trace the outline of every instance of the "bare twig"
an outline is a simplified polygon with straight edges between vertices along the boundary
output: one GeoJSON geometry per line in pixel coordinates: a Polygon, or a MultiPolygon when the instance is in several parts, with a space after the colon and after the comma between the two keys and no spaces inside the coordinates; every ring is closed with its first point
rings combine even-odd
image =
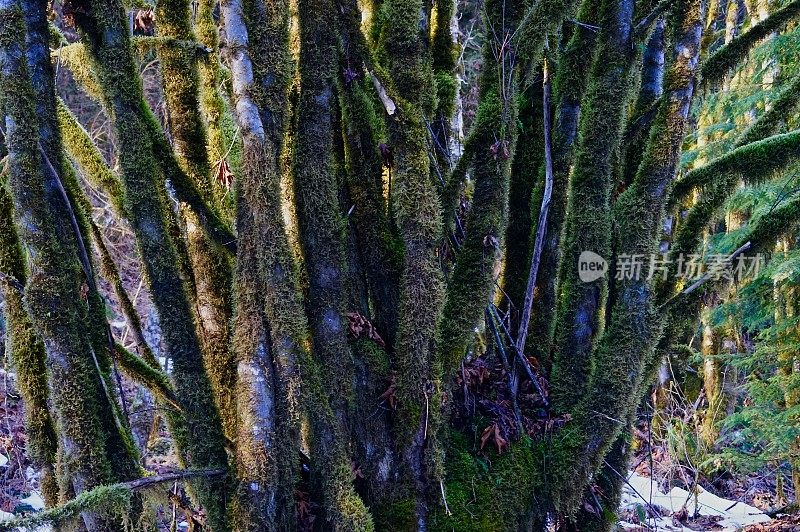
{"type": "Polygon", "coordinates": [[[533,301],[533,295],[536,283],[547,227],[547,222],[553,187],[553,171],[551,133],[550,100],[550,73],[547,58],[545,58],[543,72],[543,120],[545,155],[545,188],[538,221],[535,243],[529,273],[528,280],[516,344],[517,351],[524,352],[528,331],[533,301]]]}

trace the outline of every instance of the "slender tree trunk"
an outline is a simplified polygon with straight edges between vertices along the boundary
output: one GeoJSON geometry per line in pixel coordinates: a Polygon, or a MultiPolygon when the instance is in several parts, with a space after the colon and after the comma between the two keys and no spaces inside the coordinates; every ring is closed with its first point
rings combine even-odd
{"type": "MultiPolygon", "coordinates": [[[[160,321],[166,347],[171,359],[176,392],[186,417],[186,428],[174,434],[182,462],[197,468],[214,468],[226,465],[227,459],[224,449],[221,425],[208,378],[203,368],[202,353],[193,321],[189,298],[178,268],[179,263],[175,235],[169,232],[171,212],[163,179],[166,171],[169,178],[177,178],[171,167],[171,153],[164,154],[162,134],[153,131],[152,118],[143,99],[141,83],[131,50],[125,15],[121,3],[92,2],[88,14],[76,13],[76,24],[90,53],[118,141],[121,176],[125,190],[124,202],[144,265],[145,274],[160,321]]],[[[208,512],[211,526],[216,530],[225,530],[223,484],[220,479],[204,479],[194,482],[196,494],[208,512]]]]}
{"type": "MultiPolygon", "coordinates": [[[[81,287],[87,283],[85,274],[66,242],[60,240],[47,191],[58,177],[52,164],[47,165],[51,172],[45,176],[46,155],[39,142],[34,91],[26,68],[24,46],[19,37],[26,34],[22,11],[15,1],[0,2],[0,63],[2,67],[0,86],[5,112],[5,130],[10,169],[9,182],[15,209],[15,223],[20,229],[20,240],[28,251],[31,272],[24,287],[26,308],[34,326],[42,338],[47,357],[48,376],[60,443],[61,458],[67,469],[60,480],[61,497],[68,492],[77,494],[97,486],[117,480],[106,449],[106,440],[110,438],[101,419],[104,407],[109,406],[96,365],[97,356],[90,341],[85,319],[88,311],[81,287]]],[[[86,511],[81,515],[89,530],[116,530],[114,522],[94,512],[86,511]]]]}

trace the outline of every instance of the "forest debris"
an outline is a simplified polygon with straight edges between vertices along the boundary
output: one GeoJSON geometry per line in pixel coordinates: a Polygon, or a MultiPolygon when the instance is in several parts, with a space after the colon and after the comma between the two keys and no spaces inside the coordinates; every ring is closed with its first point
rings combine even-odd
{"type": "Polygon", "coordinates": [[[385,343],[371,322],[364,316],[357,312],[352,312],[345,314],[349,320],[349,332],[355,339],[364,337],[373,341],[382,348],[386,347],[385,343]]]}

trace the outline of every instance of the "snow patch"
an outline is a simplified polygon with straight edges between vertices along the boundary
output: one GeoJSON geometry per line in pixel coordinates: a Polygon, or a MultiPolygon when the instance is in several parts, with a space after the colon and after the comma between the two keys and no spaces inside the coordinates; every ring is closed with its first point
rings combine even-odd
{"type": "MultiPolygon", "coordinates": [[[[649,504],[665,509],[668,516],[657,516],[648,518],[648,524],[660,530],[685,532],[692,530],[681,525],[677,521],[673,522],[672,515],[685,508],[689,516],[694,516],[696,507],[698,515],[722,518],[716,524],[726,531],[736,531],[748,525],[770,521],[770,518],[759,509],[741,502],[723,499],[699,487],[697,496],[679,487],[672,488],[668,494],[661,492],[656,482],[631,471],[623,488],[621,510],[636,510],[649,504]]],[[[623,529],[633,529],[641,526],[624,522],[620,524],[623,529]]],[[[651,515],[655,512],[647,512],[651,515]]]]}

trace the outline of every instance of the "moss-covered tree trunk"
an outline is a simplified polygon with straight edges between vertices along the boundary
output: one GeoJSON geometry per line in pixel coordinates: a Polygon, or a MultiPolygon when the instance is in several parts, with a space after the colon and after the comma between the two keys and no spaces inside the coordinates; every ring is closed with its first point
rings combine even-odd
{"type": "MultiPolygon", "coordinates": [[[[114,410],[98,367],[98,357],[92,339],[87,300],[82,295],[91,281],[69,242],[60,238],[52,203],[56,194],[62,209],[66,208],[66,197],[60,185],[57,171],[39,140],[35,93],[28,72],[23,35],[27,32],[18,2],[8,1],[0,5],[0,62],[3,66],[0,81],[9,163],[9,183],[14,205],[14,219],[29,260],[29,272],[24,290],[24,303],[32,322],[42,339],[47,357],[46,362],[60,447],[59,491],[62,499],[103,484],[123,479],[118,476],[126,465],[134,471],[133,455],[112,457],[120,463],[112,464],[110,442],[121,441],[123,434],[111,435],[103,418],[114,410]]],[[[86,511],[81,515],[88,529],[95,530],[117,530],[118,522],[94,512],[86,511]]]]}
{"type": "MultiPolygon", "coordinates": [[[[92,2],[77,14],[75,20],[91,58],[118,141],[121,176],[124,187],[124,207],[134,232],[150,290],[164,336],[164,340],[172,365],[175,388],[186,418],[186,427],[175,434],[182,462],[197,468],[225,466],[227,462],[219,416],[214,402],[208,377],[204,370],[202,355],[187,292],[178,267],[179,261],[174,234],[170,234],[171,216],[164,179],[176,177],[171,171],[169,156],[163,149],[163,133],[153,131],[152,117],[143,98],[141,82],[134,58],[122,5],[116,2],[92,2]]],[[[213,528],[224,530],[224,501],[222,480],[204,480],[195,481],[195,491],[208,512],[213,528]]]]}
{"type": "MultiPolygon", "coordinates": [[[[235,369],[229,346],[229,322],[231,318],[230,284],[231,280],[230,263],[225,249],[215,243],[205,232],[196,214],[188,207],[182,210],[187,242],[187,249],[195,282],[197,329],[200,338],[204,361],[214,395],[215,403],[220,413],[225,436],[234,440],[235,424],[233,390],[235,383],[235,369]]],[[[206,129],[201,116],[197,51],[187,47],[164,44],[157,47],[163,81],[163,85],[174,149],[179,162],[199,193],[212,205],[220,209],[219,184],[212,180],[210,163],[208,159],[206,129]]],[[[155,13],[159,36],[191,42],[194,38],[191,26],[189,1],[163,0],[157,3],[155,13]]],[[[217,60],[213,56],[208,62],[217,60]]]]}

